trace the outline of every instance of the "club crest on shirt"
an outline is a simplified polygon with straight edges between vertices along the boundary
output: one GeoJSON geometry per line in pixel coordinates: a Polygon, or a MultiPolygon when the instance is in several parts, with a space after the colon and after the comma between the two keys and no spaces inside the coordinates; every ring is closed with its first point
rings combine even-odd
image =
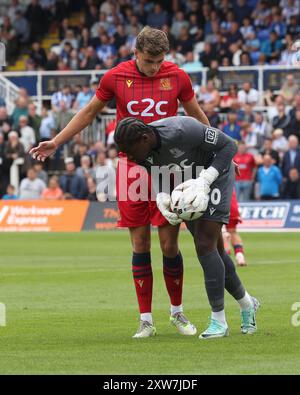
{"type": "Polygon", "coordinates": [[[170,90],[172,89],[171,82],[169,78],[162,78],[164,79],[160,79],[160,90],[170,90]]]}
{"type": "Polygon", "coordinates": [[[133,82],[133,80],[127,79],[126,81],[128,88],[130,88],[133,82]]]}

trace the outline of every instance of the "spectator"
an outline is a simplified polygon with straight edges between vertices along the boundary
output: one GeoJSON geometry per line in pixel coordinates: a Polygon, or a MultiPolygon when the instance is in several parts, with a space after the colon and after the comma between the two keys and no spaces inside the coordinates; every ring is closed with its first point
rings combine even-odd
{"type": "Polygon", "coordinates": [[[278,111],[278,115],[277,115],[273,118],[272,125],[274,129],[282,129],[285,137],[288,137],[289,133],[290,124],[291,122],[291,118],[289,114],[286,114],[286,110],[285,105],[281,104],[280,103],[277,107],[278,111]]]}
{"type": "Polygon", "coordinates": [[[39,131],[41,123],[41,116],[37,115],[36,110],[36,106],[34,103],[30,103],[28,107],[28,125],[33,128],[35,135],[36,142],[40,141],[40,136],[39,131]]]}
{"type": "Polygon", "coordinates": [[[289,129],[289,135],[296,135],[300,141],[300,110],[297,110],[295,114],[295,117],[292,118],[291,121],[289,129]]]}
{"type": "Polygon", "coordinates": [[[300,111],[300,93],[297,93],[294,98],[293,107],[291,109],[289,114],[292,119],[296,117],[296,112],[299,111],[300,111]]]}
{"type": "Polygon", "coordinates": [[[118,159],[118,153],[116,147],[113,145],[112,145],[108,148],[107,157],[108,155],[107,161],[108,165],[113,167],[113,168],[117,169],[118,159]]]}
{"type": "Polygon", "coordinates": [[[4,16],[3,19],[2,24],[0,27],[0,34],[1,42],[5,43],[6,51],[6,57],[8,61],[9,64],[14,63],[17,57],[18,49],[18,43],[17,34],[11,23],[11,22],[8,16],[4,16]]]}
{"type": "Polygon", "coordinates": [[[280,8],[276,7],[275,9],[275,13],[274,13],[272,22],[270,25],[269,31],[272,32],[274,32],[273,31],[277,33],[279,39],[283,39],[285,35],[287,30],[287,26],[285,22],[283,22],[283,19],[282,14],[280,8]]]}
{"type": "Polygon", "coordinates": [[[271,135],[272,128],[270,124],[265,120],[264,121],[264,116],[262,112],[256,112],[254,116],[255,120],[253,124],[252,122],[252,128],[253,132],[257,133],[258,135],[262,136],[263,139],[270,137],[271,135]]]}
{"type": "Polygon", "coordinates": [[[58,132],[59,131],[65,128],[65,127],[70,121],[74,115],[74,114],[67,106],[67,102],[62,100],[59,105],[58,111],[53,115],[55,122],[55,128],[58,132]]]}
{"type": "Polygon", "coordinates": [[[18,197],[15,193],[15,187],[13,185],[9,184],[7,187],[6,192],[7,193],[2,196],[3,201],[4,200],[14,200],[18,199],[18,197]]]}
{"type": "Polygon", "coordinates": [[[47,27],[47,24],[45,20],[45,16],[44,12],[42,8],[38,3],[38,0],[31,0],[31,4],[28,5],[25,15],[30,24],[30,41],[32,42],[35,40],[40,40],[45,32],[45,28],[47,27]]]}
{"type": "Polygon", "coordinates": [[[32,127],[28,126],[28,117],[24,116],[20,116],[19,121],[20,138],[20,142],[23,144],[25,152],[27,153],[34,146],[36,142],[36,138],[35,133],[32,127]]]}
{"type": "Polygon", "coordinates": [[[189,52],[192,52],[193,50],[193,43],[190,37],[188,27],[182,27],[180,34],[177,41],[177,51],[184,55],[185,55],[189,52]]]}
{"type": "Polygon", "coordinates": [[[92,46],[88,46],[85,51],[85,55],[80,64],[80,68],[84,70],[93,70],[97,68],[100,64],[100,61],[97,56],[93,47],[92,46]]]}
{"type": "Polygon", "coordinates": [[[91,100],[93,96],[93,92],[90,89],[90,88],[89,84],[85,84],[84,86],[83,84],[82,90],[78,93],[75,101],[73,107],[75,110],[79,110],[85,106],[91,100]]]}
{"type": "Polygon", "coordinates": [[[68,111],[72,106],[73,98],[71,94],[71,89],[69,85],[65,85],[62,89],[62,90],[57,92],[52,95],[51,100],[52,110],[55,112],[59,112],[61,109],[61,103],[64,102],[65,104],[64,109],[65,107],[68,111]]]}
{"type": "Polygon", "coordinates": [[[250,16],[246,16],[243,20],[242,25],[240,28],[240,31],[242,35],[244,40],[246,40],[248,39],[250,34],[253,33],[255,34],[255,31],[253,26],[251,23],[251,18],[248,17],[250,16]]]}
{"type": "Polygon", "coordinates": [[[212,80],[208,80],[206,87],[205,86],[201,87],[198,95],[197,99],[200,104],[202,103],[207,104],[211,104],[215,107],[218,107],[220,100],[220,96],[219,92],[215,87],[214,83],[212,80]]]}
{"type": "Polygon", "coordinates": [[[219,128],[221,123],[221,120],[218,114],[215,110],[215,108],[213,104],[209,103],[207,103],[204,107],[203,109],[212,127],[219,128]]]}
{"type": "Polygon", "coordinates": [[[287,180],[284,185],[283,194],[283,198],[288,199],[300,199],[300,178],[299,171],[295,168],[291,168],[289,172],[289,176],[287,180]]]}
{"type": "Polygon", "coordinates": [[[245,143],[247,147],[247,152],[252,154],[255,158],[257,156],[261,147],[263,143],[263,137],[259,134],[254,131],[253,131],[252,127],[250,123],[245,123],[242,128],[242,132],[243,140],[245,143]]]}
{"type": "Polygon", "coordinates": [[[207,80],[212,80],[216,89],[220,89],[222,84],[222,82],[219,70],[219,64],[218,60],[214,59],[212,59],[210,63],[210,67],[207,73],[207,80]]]}
{"type": "Polygon", "coordinates": [[[200,62],[202,63],[204,67],[209,67],[210,63],[212,59],[216,59],[216,55],[213,50],[213,48],[211,44],[207,42],[205,42],[204,46],[204,50],[200,53],[199,58],[200,62]]]}
{"type": "Polygon", "coordinates": [[[100,61],[101,62],[105,62],[107,58],[111,56],[115,56],[116,52],[116,48],[112,45],[110,43],[107,34],[101,34],[100,41],[100,45],[97,46],[96,51],[98,58],[100,61]]]}
{"type": "Polygon", "coordinates": [[[185,60],[186,60],[184,64],[182,65],[182,69],[186,71],[188,73],[199,72],[199,71],[202,67],[202,65],[200,61],[195,60],[193,52],[188,52],[186,55],[185,60]]]}
{"type": "Polygon", "coordinates": [[[232,21],[234,22],[231,22],[230,27],[228,31],[225,35],[227,42],[229,46],[234,43],[235,44],[239,47],[241,47],[243,42],[243,37],[240,31],[239,30],[239,25],[236,21],[232,21]]]}
{"type": "Polygon", "coordinates": [[[59,60],[58,56],[55,51],[51,50],[50,51],[47,58],[47,62],[45,66],[45,69],[49,71],[57,70],[58,64],[58,60],[59,60]]]}
{"type": "Polygon", "coordinates": [[[171,34],[177,39],[179,38],[182,28],[184,27],[188,28],[188,21],[185,20],[185,16],[183,12],[178,10],[173,18],[171,29],[171,34]]]}
{"type": "Polygon", "coordinates": [[[299,174],[300,172],[300,154],[299,141],[297,137],[293,135],[291,135],[288,139],[288,149],[285,153],[283,157],[282,164],[282,171],[284,179],[287,180],[289,179],[289,175],[290,171],[292,168],[296,168],[299,174]]]}
{"type": "Polygon", "coordinates": [[[49,180],[48,187],[44,189],[42,193],[41,198],[45,200],[59,200],[63,199],[63,192],[61,188],[60,189],[58,179],[56,176],[52,176],[49,180]]]}
{"type": "Polygon", "coordinates": [[[27,171],[27,177],[22,180],[20,184],[19,193],[19,198],[22,200],[29,200],[40,199],[43,191],[46,187],[45,183],[40,179],[37,176],[35,169],[31,168],[27,171]]]}
{"type": "MultiPolygon", "coordinates": [[[[15,159],[22,158],[24,161],[25,155],[25,153],[24,148],[22,144],[19,139],[18,133],[15,131],[11,131],[8,135],[8,141],[5,147],[5,157],[7,165],[6,167],[7,171],[6,175],[9,180],[9,169],[15,159]]],[[[21,176],[23,173],[24,169],[23,165],[21,165],[20,169],[21,176]]]]}
{"type": "Polygon", "coordinates": [[[240,174],[236,176],[236,180],[235,184],[238,201],[242,202],[250,200],[250,197],[252,192],[255,173],[256,169],[256,165],[254,157],[252,154],[247,152],[247,147],[244,141],[238,141],[238,153],[234,156],[234,160],[239,167],[240,174]]]}
{"type": "Polygon", "coordinates": [[[46,186],[48,182],[48,176],[47,172],[43,169],[43,163],[38,161],[34,163],[33,167],[36,172],[37,176],[37,178],[41,179],[45,184],[46,186]]]}
{"type": "Polygon", "coordinates": [[[222,108],[222,112],[227,112],[231,109],[233,104],[238,102],[237,101],[238,97],[237,92],[237,85],[235,84],[230,84],[227,94],[225,94],[221,97],[220,106],[221,110],[222,108]]]}
{"type": "Polygon", "coordinates": [[[244,19],[250,15],[252,10],[251,9],[247,4],[246,0],[237,0],[233,7],[233,9],[235,13],[237,22],[240,24],[241,24],[244,19]]]}
{"type": "Polygon", "coordinates": [[[299,17],[299,0],[282,0],[280,1],[280,5],[283,9],[283,11],[282,13],[285,20],[286,24],[289,24],[290,22],[291,17],[294,16],[299,17]]]}
{"type": "Polygon", "coordinates": [[[47,107],[43,106],[42,108],[41,115],[42,119],[41,120],[41,124],[39,130],[40,140],[42,141],[46,141],[51,139],[54,135],[56,130],[56,126],[54,118],[50,112],[49,113],[47,107]]]}
{"type": "Polygon", "coordinates": [[[263,157],[263,162],[262,166],[258,170],[257,175],[257,179],[259,187],[259,196],[261,200],[271,200],[278,199],[280,195],[280,189],[282,182],[282,174],[280,170],[277,166],[273,164],[273,160],[271,156],[266,153],[263,157]]]}
{"type": "Polygon", "coordinates": [[[22,12],[23,11],[17,11],[16,14],[16,18],[14,23],[13,24],[14,29],[17,35],[17,37],[19,41],[22,45],[26,45],[29,41],[30,35],[30,27],[28,21],[24,16],[22,12]]]}
{"type": "Polygon", "coordinates": [[[19,0],[11,0],[10,3],[10,5],[8,9],[7,14],[13,24],[15,24],[14,23],[16,19],[16,13],[19,12],[24,13],[25,9],[23,4],[19,4],[19,0]]]}
{"type": "Polygon", "coordinates": [[[228,114],[227,118],[228,120],[228,122],[224,124],[223,128],[223,132],[235,140],[240,141],[242,137],[241,136],[241,127],[237,121],[237,114],[236,112],[231,110],[228,114]]]}
{"type": "Polygon", "coordinates": [[[97,197],[99,201],[115,200],[116,196],[116,172],[114,168],[110,165],[106,158],[106,155],[104,151],[100,151],[97,156],[97,160],[95,170],[96,174],[97,186],[97,197]]]}
{"type": "Polygon", "coordinates": [[[275,129],[272,134],[273,141],[272,144],[272,148],[277,151],[280,157],[281,159],[288,148],[288,143],[286,138],[282,129],[275,129]]]}
{"type": "MultiPolygon", "coordinates": [[[[294,44],[292,40],[289,42],[288,43],[286,39],[284,40],[286,41],[285,48],[281,53],[279,61],[279,65],[293,66],[293,65],[297,64],[297,53],[294,51],[293,46],[294,44]]],[[[288,36],[287,34],[286,38],[288,36]]]]}
{"type": "Polygon", "coordinates": [[[93,177],[88,177],[87,180],[87,188],[88,192],[87,196],[87,200],[92,201],[97,201],[97,194],[96,192],[97,190],[95,181],[93,177]]]}
{"type": "Polygon", "coordinates": [[[289,25],[287,27],[287,34],[291,35],[292,38],[295,39],[299,36],[300,32],[299,16],[294,15],[292,16],[291,16],[289,25]]]}
{"type": "Polygon", "coordinates": [[[20,116],[28,116],[28,104],[26,99],[22,97],[19,97],[16,102],[16,105],[11,116],[12,126],[13,128],[17,128],[19,125],[19,120],[20,116]]]}
{"type": "Polygon", "coordinates": [[[63,190],[65,198],[78,199],[85,199],[87,195],[87,190],[86,183],[85,179],[75,174],[75,166],[73,158],[66,158],[65,161],[66,170],[65,174],[61,176],[59,181],[61,189],[63,190]]]}
{"type": "Polygon", "coordinates": [[[95,179],[95,170],[90,166],[92,166],[91,159],[89,155],[82,155],[80,159],[80,164],[81,166],[76,169],[76,173],[75,174],[80,177],[86,179],[89,177],[91,177],[95,179]]]}
{"type": "Polygon", "coordinates": [[[147,25],[148,25],[155,28],[161,29],[162,26],[168,23],[168,15],[166,11],[162,9],[161,5],[158,3],[157,2],[154,6],[153,11],[148,13],[147,20],[147,25]]]}
{"type": "Polygon", "coordinates": [[[276,62],[278,62],[281,54],[282,43],[277,34],[276,31],[272,31],[271,30],[269,39],[263,41],[261,45],[261,52],[266,55],[266,58],[269,63],[276,62]]]}
{"type": "Polygon", "coordinates": [[[252,106],[254,106],[258,104],[259,99],[259,95],[257,90],[253,88],[252,87],[250,82],[244,82],[243,84],[243,88],[239,91],[238,92],[238,100],[242,105],[249,104],[252,106]]]}
{"type": "Polygon", "coordinates": [[[292,105],[294,98],[296,94],[300,93],[299,86],[293,74],[287,74],[285,81],[281,88],[279,93],[283,98],[286,105],[292,105]]]}
{"type": "Polygon", "coordinates": [[[280,165],[280,158],[278,152],[272,148],[272,139],[270,138],[266,138],[264,141],[264,143],[262,149],[260,153],[261,156],[259,160],[259,164],[262,164],[262,157],[266,154],[270,155],[271,156],[273,160],[275,165],[278,166],[280,165]]]}

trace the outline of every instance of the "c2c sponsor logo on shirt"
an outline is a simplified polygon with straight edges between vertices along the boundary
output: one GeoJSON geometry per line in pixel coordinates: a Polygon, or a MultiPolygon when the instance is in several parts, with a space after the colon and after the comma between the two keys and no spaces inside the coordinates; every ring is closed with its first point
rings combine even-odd
{"type": "Polygon", "coordinates": [[[138,110],[137,112],[134,107],[140,104],[140,102],[136,100],[133,100],[127,103],[127,110],[131,115],[135,116],[140,115],[143,117],[151,117],[156,115],[165,115],[168,113],[165,111],[163,111],[161,107],[164,105],[168,105],[168,101],[160,101],[156,103],[153,99],[149,98],[145,98],[141,100],[141,103],[145,103],[149,105],[141,112],[141,114],[138,110]],[[153,111],[154,109],[155,113],[153,111]]]}

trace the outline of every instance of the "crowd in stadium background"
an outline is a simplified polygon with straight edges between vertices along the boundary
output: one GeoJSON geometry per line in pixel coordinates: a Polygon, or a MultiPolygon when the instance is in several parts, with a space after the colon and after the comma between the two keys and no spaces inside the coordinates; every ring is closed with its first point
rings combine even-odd
{"type": "MultiPolygon", "coordinates": [[[[260,1],[255,0],[185,1],[178,0],[155,2],[145,0],[69,1],[42,0],[22,1],[10,1],[8,8],[0,19],[0,40],[6,44],[8,64],[13,63],[21,52],[27,51],[29,55],[25,70],[106,70],[123,61],[132,59],[136,36],[145,24],[164,30],[168,34],[171,50],[165,59],[176,63],[187,72],[192,72],[202,67],[209,67],[207,83],[203,86],[194,85],[197,100],[214,127],[218,127],[238,141],[238,153],[235,159],[240,164],[241,174],[236,181],[238,200],[258,199],[300,198],[300,88],[294,74],[288,74],[279,92],[266,91],[263,97],[259,97],[259,92],[249,83],[230,86],[229,91],[221,95],[219,90],[221,82],[218,73],[219,66],[293,65],[297,55],[292,47],[300,37],[300,0],[260,1]],[[59,34],[57,45],[53,45],[47,53],[40,45],[42,37],[51,29],[57,29],[59,34]],[[70,25],[67,15],[81,10],[81,23],[77,26],[70,25]],[[262,102],[265,111],[257,110],[262,102]]],[[[34,198],[57,199],[68,198],[96,200],[96,174],[104,165],[116,168],[117,154],[111,134],[115,126],[114,120],[107,128],[107,139],[87,144],[82,134],[77,136],[44,165],[34,164],[27,153],[30,148],[40,141],[49,139],[66,125],[75,113],[91,99],[97,86],[94,80],[87,86],[66,86],[52,96],[51,103],[45,103],[40,114],[25,89],[21,89],[13,113],[8,113],[4,99],[0,97],[0,166],[1,186],[0,193],[3,198],[34,198]],[[20,167],[22,181],[17,196],[10,184],[10,165],[18,157],[24,158],[24,163],[20,167]]]]}

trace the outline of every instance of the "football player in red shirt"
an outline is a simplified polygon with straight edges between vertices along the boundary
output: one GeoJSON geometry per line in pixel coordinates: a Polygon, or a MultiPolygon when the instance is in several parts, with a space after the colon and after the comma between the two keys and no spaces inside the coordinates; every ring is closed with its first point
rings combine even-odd
{"type": "Polygon", "coordinates": [[[239,208],[236,193],[234,188],[233,192],[231,202],[229,223],[223,227],[223,233],[224,247],[227,253],[230,254],[230,244],[233,246],[234,252],[238,266],[246,266],[247,264],[245,259],[244,252],[243,242],[241,237],[237,231],[237,225],[242,222],[239,213],[239,208]]]}
{"type": "MultiPolygon", "coordinates": [[[[58,146],[64,143],[91,123],[95,117],[114,96],[116,98],[117,116],[117,121],[125,117],[132,116],[142,119],[146,124],[159,119],[177,115],[179,100],[188,116],[194,117],[203,123],[209,125],[209,121],[197,103],[190,79],[186,73],[171,62],[166,62],[164,58],[169,49],[169,44],[166,34],[160,30],[146,27],[138,34],[136,42],[135,59],[121,63],[107,72],[101,79],[95,95],[87,105],[77,113],[67,126],[51,141],[40,143],[38,147],[31,149],[31,155],[39,160],[43,160],[54,152],[58,146]]],[[[164,277],[171,304],[171,321],[182,334],[191,335],[196,333],[196,329],[183,314],[182,301],[183,269],[183,263],[178,244],[178,226],[171,226],[157,208],[155,201],[140,201],[134,201],[126,194],[127,199],[118,199],[120,214],[119,226],[129,228],[133,251],[132,260],[132,269],[140,313],[140,327],[134,337],[148,337],[154,335],[156,330],[153,324],[152,313],[152,289],[153,281],[150,250],[151,246],[151,225],[157,226],[161,249],[163,254],[163,269],[164,277]]],[[[127,160],[122,153],[117,178],[117,193],[120,198],[120,193],[126,192],[138,177],[129,178],[128,173],[131,167],[137,165],[127,160]]],[[[149,180],[149,191],[152,184],[149,180]]],[[[148,177],[145,173],[142,177],[148,177]]]]}

